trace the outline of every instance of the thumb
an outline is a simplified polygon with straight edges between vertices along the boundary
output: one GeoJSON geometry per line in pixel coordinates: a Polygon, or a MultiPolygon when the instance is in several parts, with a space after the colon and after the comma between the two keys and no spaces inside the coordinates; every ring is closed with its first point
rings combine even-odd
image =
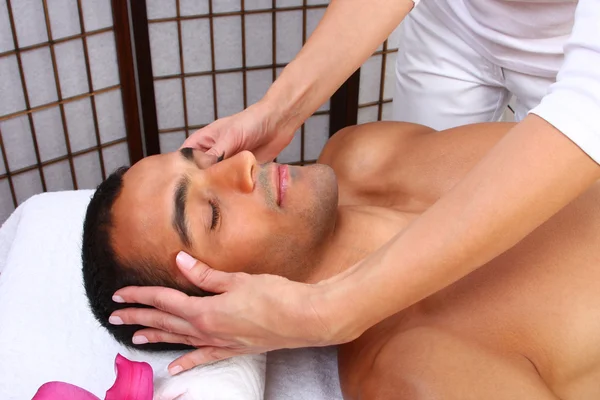
{"type": "Polygon", "coordinates": [[[234,280],[235,273],[228,273],[212,269],[207,265],[197,260],[188,254],[180,250],[176,258],[176,262],[180,270],[189,281],[201,289],[214,293],[223,293],[229,290],[234,280]]]}
{"type": "Polygon", "coordinates": [[[234,148],[233,137],[232,133],[228,135],[224,135],[220,136],[218,140],[215,141],[213,145],[209,147],[205,154],[209,155],[214,156],[218,158],[221,157],[229,157],[235,154],[236,150],[234,148]]]}

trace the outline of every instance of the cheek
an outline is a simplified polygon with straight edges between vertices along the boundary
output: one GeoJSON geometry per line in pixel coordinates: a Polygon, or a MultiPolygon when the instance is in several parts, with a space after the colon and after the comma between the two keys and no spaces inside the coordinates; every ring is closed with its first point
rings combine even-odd
{"type": "Polygon", "coordinates": [[[222,225],[222,229],[219,233],[217,250],[213,251],[214,265],[218,268],[230,272],[256,272],[256,269],[269,262],[269,255],[276,244],[274,242],[276,227],[273,216],[257,212],[253,212],[242,215],[229,215],[227,223],[222,225]]]}

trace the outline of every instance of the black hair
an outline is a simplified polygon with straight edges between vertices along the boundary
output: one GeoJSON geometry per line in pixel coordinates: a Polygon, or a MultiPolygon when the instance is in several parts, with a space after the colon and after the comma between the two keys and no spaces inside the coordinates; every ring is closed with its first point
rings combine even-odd
{"type": "Polygon", "coordinates": [[[131,340],[134,332],[145,327],[138,325],[113,325],[108,322],[109,315],[118,309],[129,307],[147,307],[139,304],[121,304],[113,302],[112,297],[117,290],[127,286],[164,286],[174,288],[192,295],[202,296],[208,294],[200,290],[191,292],[182,288],[168,272],[165,268],[151,258],[141,256],[134,262],[127,262],[116,254],[111,240],[112,220],[112,208],[114,203],[121,191],[123,184],[123,176],[129,167],[120,167],[99,185],[87,208],[83,229],[82,256],[83,282],[92,312],[95,317],[109,332],[116,340],[125,345],[139,349],[156,351],[190,349],[187,345],[163,343],[152,343],[140,345],[134,345],[131,340]]]}

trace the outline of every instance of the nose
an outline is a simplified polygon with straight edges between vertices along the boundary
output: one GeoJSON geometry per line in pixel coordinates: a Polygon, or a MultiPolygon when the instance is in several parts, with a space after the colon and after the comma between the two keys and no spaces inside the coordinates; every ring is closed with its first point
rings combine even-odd
{"type": "Polygon", "coordinates": [[[249,193],[253,191],[254,187],[254,177],[253,170],[257,163],[256,159],[252,153],[248,151],[243,151],[214,165],[209,169],[212,183],[216,185],[233,189],[245,193],[249,193]]]}

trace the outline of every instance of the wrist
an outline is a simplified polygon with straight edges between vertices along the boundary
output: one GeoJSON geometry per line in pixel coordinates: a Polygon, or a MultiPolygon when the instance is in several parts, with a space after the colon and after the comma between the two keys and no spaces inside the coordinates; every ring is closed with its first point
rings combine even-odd
{"type": "Polygon", "coordinates": [[[324,327],[325,334],[321,339],[321,345],[336,345],[346,343],[355,340],[370,327],[362,323],[361,314],[357,307],[354,307],[355,299],[339,280],[338,282],[324,283],[314,285],[315,290],[311,298],[310,304],[316,312],[317,316],[315,324],[319,324],[324,327]]]}
{"type": "Polygon", "coordinates": [[[308,86],[300,79],[296,79],[291,75],[295,74],[290,69],[293,62],[283,70],[280,76],[271,86],[260,102],[262,107],[267,110],[271,124],[271,128],[277,132],[292,135],[298,130],[305,121],[314,111],[310,108],[307,99],[310,99],[308,86]]]}

